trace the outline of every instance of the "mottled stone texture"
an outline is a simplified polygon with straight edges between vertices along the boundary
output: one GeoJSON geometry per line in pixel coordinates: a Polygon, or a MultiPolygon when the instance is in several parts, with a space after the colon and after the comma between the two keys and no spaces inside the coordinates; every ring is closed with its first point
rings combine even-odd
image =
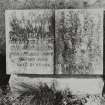
{"type": "MultiPolygon", "coordinates": [[[[85,8],[104,8],[105,6],[105,0],[54,0],[56,1],[52,0],[49,0],[49,3],[48,3],[43,2],[47,0],[0,0],[0,54],[1,52],[0,59],[0,63],[1,61],[0,68],[1,74],[4,74],[5,75],[5,72],[3,71],[6,71],[5,66],[6,68],[6,64],[4,59],[7,57],[2,55],[5,55],[5,48],[6,50],[5,43],[5,19],[4,21],[5,16],[4,13],[6,9],[28,9],[43,8],[43,9],[47,8],[46,5],[47,4],[48,8],[64,8],[62,9],[67,8],[65,9],[70,8],[74,9],[73,8],[75,9],[80,8],[84,9],[85,8]],[[2,59],[3,56],[3,61],[2,59]]],[[[12,84],[16,90],[15,92],[17,92],[18,89],[16,89],[16,85],[14,85],[20,83],[19,84],[19,85],[23,83],[22,81],[26,79],[25,84],[27,80],[26,78],[28,78],[29,82],[31,81],[31,86],[36,82],[32,82],[32,81],[36,80],[35,76],[33,80],[32,80],[30,76],[28,74],[28,77],[27,75],[25,79],[24,75],[22,79],[19,79],[23,76],[20,76],[20,78],[14,77],[13,79],[11,76],[11,80],[16,80],[16,78],[19,82],[17,83],[17,81],[13,82],[12,83],[12,84]]],[[[2,75],[1,77],[0,75],[0,82],[2,83],[4,84],[5,76],[2,75]],[[1,82],[1,78],[3,81],[1,82]]],[[[62,82],[62,84],[63,86],[65,82],[62,82]]],[[[84,84],[80,84],[76,83],[79,85],[83,85],[84,84]]],[[[91,83],[94,84],[94,81],[91,83]]],[[[11,85],[11,89],[13,89],[12,87],[11,85]]],[[[21,86],[19,89],[21,90],[21,86]]],[[[49,80],[48,77],[47,80],[49,80]]],[[[98,85],[93,85],[96,86],[97,86],[98,85]]],[[[88,104],[91,105],[93,104],[88,104]]],[[[8,80],[7,78],[6,80],[8,80]]],[[[61,81],[60,79],[59,81],[61,81]]],[[[47,81],[46,83],[48,83],[47,81]]],[[[68,82],[67,84],[69,84],[68,82]]],[[[96,88],[98,87],[94,87],[96,88]]],[[[78,79],[77,80],[78,82],[78,79]]]]}
{"type": "Polygon", "coordinates": [[[44,9],[49,8],[64,8],[62,9],[66,8],[67,9],[80,8],[84,9],[85,8],[104,8],[105,6],[105,1],[103,0],[0,0],[0,47],[1,45],[0,49],[0,53],[5,53],[5,20],[4,13],[6,9],[36,9],[40,8],[44,9]]]}
{"type": "Polygon", "coordinates": [[[6,42],[7,48],[7,72],[14,73],[24,73],[35,74],[37,73],[35,69],[41,69],[41,71],[37,74],[41,74],[45,68],[46,70],[45,74],[49,73],[48,71],[53,68],[53,61],[55,64],[56,68],[56,73],[59,74],[103,74],[103,10],[101,9],[76,9],[78,10],[73,9],[55,10],[54,14],[51,9],[44,10],[36,9],[38,10],[24,11],[19,10],[10,11],[6,11],[6,38],[7,44],[6,42]],[[46,56],[47,61],[43,62],[37,60],[44,58],[44,57],[43,53],[47,53],[51,54],[50,51],[50,47],[52,48],[52,54],[55,47],[55,51],[54,53],[55,57],[55,61],[54,61],[53,60],[53,56],[46,56]],[[33,56],[34,60],[32,62],[28,59],[32,57],[30,53],[30,51],[34,51],[34,53],[38,50],[37,54],[39,54],[39,58],[38,59],[38,55],[34,54],[33,56]],[[45,63],[51,65],[49,64],[52,64],[52,66],[48,67],[49,66],[41,66],[45,64],[45,63]],[[39,66],[35,66],[36,64],[39,65],[44,68],[39,68],[39,66]],[[24,60],[19,60],[23,57],[24,60]],[[54,39],[55,45],[52,40],[54,39]],[[13,67],[13,71],[12,71],[11,66],[13,67]],[[32,44],[32,41],[34,41],[34,44],[32,44]],[[53,44],[54,44],[54,47],[51,47],[53,44]],[[25,55],[24,52],[28,52],[25,55]],[[14,70],[17,72],[13,72],[14,70]],[[43,57],[40,56],[43,55],[43,57]],[[55,22],[54,20],[55,17],[55,22]]]}
{"type": "Polygon", "coordinates": [[[78,9],[80,10],[58,10],[57,9],[55,17],[56,19],[55,25],[56,23],[56,40],[55,44],[56,50],[56,72],[66,74],[103,74],[103,10],[97,10],[99,9],[93,10],[82,10],[78,9]]]}
{"type": "Polygon", "coordinates": [[[30,75],[26,76],[28,75],[12,75],[9,82],[10,84],[11,89],[13,93],[13,95],[18,96],[27,91],[30,91],[31,88],[37,88],[41,85],[43,85],[47,84],[47,86],[51,88],[51,87],[55,87],[56,90],[61,91],[69,90],[71,91],[73,95],[84,95],[89,94],[94,95],[96,94],[101,95],[102,93],[104,83],[103,82],[101,78],[55,78],[43,77],[45,78],[41,77],[35,77],[30,75]]]}
{"type": "Polygon", "coordinates": [[[39,9],[35,10],[11,10],[6,11],[6,54],[7,60],[6,58],[7,64],[7,73],[9,74],[13,73],[22,74],[53,74],[54,62],[53,63],[54,55],[54,34],[53,19],[54,21],[53,11],[50,9],[44,9],[42,10],[39,9]]]}

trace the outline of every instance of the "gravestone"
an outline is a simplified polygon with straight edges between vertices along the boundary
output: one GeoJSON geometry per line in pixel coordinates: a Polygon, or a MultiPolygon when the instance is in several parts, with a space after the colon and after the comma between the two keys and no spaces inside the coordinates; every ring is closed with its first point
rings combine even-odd
{"type": "Polygon", "coordinates": [[[84,9],[85,10],[79,9],[80,10],[67,9],[57,10],[53,11],[49,9],[38,9],[36,10],[10,10],[6,11],[6,48],[7,74],[12,74],[9,82],[11,89],[14,94],[19,95],[26,91],[31,87],[35,88],[42,84],[46,83],[50,88],[54,83],[56,90],[63,90],[68,89],[72,90],[73,94],[102,94],[103,84],[102,76],[103,74],[103,9],[92,9],[88,10],[84,9]],[[93,78],[86,78],[85,76],[93,76],[93,78]],[[80,74],[81,78],[77,78],[80,74]],[[99,76],[101,78],[95,78],[99,76]]]}
{"type": "Polygon", "coordinates": [[[18,74],[53,74],[53,66],[54,64],[53,59],[54,53],[53,55],[54,50],[53,43],[54,36],[52,26],[52,20],[53,14],[52,10],[10,10],[6,11],[6,44],[7,68],[7,74],[15,73],[18,74]]]}
{"type": "Polygon", "coordinates": [[[56,25],[56,29],[55,33],[56,41],[55,47],[56,47],[56,70],[57,74],[88,74],[93,75],[91,74],[98,75],[103,74],[103,10],[101,9],[87,9],[89,10],[83,9],[74,10],[72,9],[62,9],[60,10],[56,10],[55,15],[56,25]]]}

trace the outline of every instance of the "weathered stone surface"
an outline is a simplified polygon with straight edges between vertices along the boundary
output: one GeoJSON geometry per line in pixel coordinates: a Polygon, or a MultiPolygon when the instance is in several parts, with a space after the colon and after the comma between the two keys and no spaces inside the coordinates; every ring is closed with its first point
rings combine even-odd
{"type": "MultiPolygon", "coordinates": [[[[40,6],[42,2],[40,4],[40,2],[35,4],[28,1],[32,1],[30,0],[0,0],[0,53],[5,53],[5,48],[6,50],[5,43],[5,19],[4,21],[5,16],[4,14],[6,9],[26,9],[39,8],[43,7],[41,8],[47,8],[43,5],[44,3],[40,6]]],[[[64,3],[58,3],[59,7],[57,5],[56,8],[83,8],[81,9],[88,8],[105,8],[105,0],[96,0],[98,1],[90,0],[66,0],[64,1],[66,2],[64,3]],[[87,2],[91,2],[89,3],[87,2]],[[92,2],[92,5],[91,3],[92,2]]],[[[25,77],[26,76],[22,76],[18,77],[17,75],[12,75],[10,80],[10,84],[13,94],[16,93],[14,94],[19,94],[23,93],[17,90],[23,90],[23,92],[26,87],[24,89],[20,89],[21,87],[20,83],[21,85],[23,82],[21,81],[25,80],[24,83],[25,83],[30,87],[29,85],[30,81],[34,81],[30,85],[37,87],[34,85],[34,86],[32,85],[38,83],[35,81],[39,81],[39,79],[36,79],[34,76],[33,79],[29,76],[25,77]],[[29,82],[27,83],[26,81],[28,80],[29,82]],[[30,78],[32,79],[29,79],[30,78]]],[[[96,82],[97,78],[96,80],[90,80],[87,82],[90,84],[95,88],[96,91],[97,89],[99,93],[100,89],[96,87],[99,85],[92,85],[95,83],[91,81],[96,81],[95,82],[97,84],[99,83],[97,82],[96,82]]],[[[41,80],[40,78],[40,81],[44,80],[45,84],[47,81],[50,85],[48,86],[51,86],[51,84],[53,80],[50,77],[50,79],[48,77],[46,80],[42,78],[41,80]],[[51,79],[51,82],[50,80],[51,79]],[[49,80],[49,83],[48,81],[49,80]]],[[[76,82],[74,79],[75,82],[77,87],[79,86],[78,82],[77,84],[78,78],[76,82]]],[[[53,0],[51,1],[53,2],[53,6],[52,7],[55,7],[55,2],[54,4],[53,0]]],[[[84,82],[79,80],[79,83],[83,83],[85,84],[84,82]]],[[[102,81],[102,87],[103,85],[103,81],[99,79],[99,81],[102,81]]],[[[69,80],[67,80],[67,85],[69,84],[69,80]]],[[[87,105],[92,105],[92,103],[88,103],[87,105]]],[[[64,82],[63,80],[61,86],[62,86],[64,82]]],[[[88,85],[90,87],[87,83],[86,85],[88,89],[88,85]]],[[[85,85],[81,84],[79,85],[83,86],[85,85]]],[[[94,90],[92,87],[90,88],[93,90],[94,90]]],[[[96,105],[96,103],[94,104],[93,102],[93,105],[96,105]]],[[[35,2],[36,0],[32,0],[35,2]]],[[[50,5],[49,8],[51,8],[51,7],[50,5]]],[[[41,1],[39,0],[37,0],[37,1],[41,1]]],[[[60,1],[59,0],[55,0],[58,1],[60,1]]],[[[63,0],[60,0],[61,1],[63,1],[64,2],[63,0]]],[[[64,87],[61,88],[64,89],[64,87]]],[[[105,103],[105,101],[104,104],[101,105],[104,105],[105,103]]],[[[60,79],[59,80],[61,83],[60,79]]],[[[73,79],[71,79],[72,80],[73,82],[73,79]]],[[[61,85],[56,85],[59,86],[61,85]]],[[[87,90],[86,87],[85,89],[87,90]]],[[[46,0],[42,0],[44,1],[46,0]]],[[[73,85],[74,87],[74,84],[73,85]]]]}
{"type": "Polygon", "coordinates": [[[47,84],[49,88],[50,87],[51,87],[53,83],[53,78],[44,78],[38,77],[40,78],[36,78],[33,76],[32,78],[32,75],[28,75],[24,76],[25,75],[21,76],[23,75],[14,75],[12,74],[9,81],[10,87],[13,94],[13,95],[17,97],[18,96],[24,93],[25,92],[30,91],[30,89],[38,88],[41,84],[42,85],[47,84]]]}
{"type": "Polygon", "coordinates": [[[5,49],[7,49],[3,46],[5,46],[5,19],[4,21],[5,17],[5,10],[10,9],[33,9],[40,8],[44,9],[49,8],[64,8],[62,9],[67,8],[65,9],[69,8],[73,8],[71,9],[76,8],[74,9],[79,8],[83,8],[81,9],[88,8],[105,8],[105,1],[103,0],[96,0],[98,1],[94,0],[96,1],[92,0],[55,0],[57,1],[53,0],[47,0],[47,3],[45,2],[46,0],[0,0],[0,29],[1,27],[0,36],[0,41],[1,39],[0,44],[0,51],[1,53],[5,53],[5,49]],[[92,5],[89,4],[91,4],[92,1],[92,5]],[[89,1],[90,3],[88,3],[89,1]]]}
{"type": "Polygon", "coordinates": [[[55,35],[55,43],[56,53],[55,51],[56,58],[55,56],[56,62],[56,72],[60,74],[103,74],[103,10],[101,9],[62,9],[60,10],[56,10],[55,13],[55,18],[56,22],[55,23],[56,25],[55,30],[56,28],[55,35]]]}
{"type": "Polygon", "coordinates": [[[33,89],[36,88],[42,84],[42,85],[47,84],[49,88],[50,87],[55,86],[55,89],[58,90],[62,91],[68,89],[72,92],[72,94],[78,95],[93,94],[91,95],[98,94],[102,95],[103,86],[104,84],[102,78],[87,78],[89,79],[83,78],[53,78],[45,77],[47,78],[37,77],[37,78],[30,76],[32,75],[25,76],[19,75],[21,76],[17,75],[11,75],[9,83],[10,83],[10,86],[13,93],[13,95],[18,96],[27,91],[28,91],[33,88],[33,89]]]}
{"type": "Polygon", "coordinates": [[[58,79],[59,78],[55,79],[57,82],[56,89],[61,90],[70,89],[73,94],[79,94],[77,95],[82,94],[102,94],[103,86],[104,83],[103,82],[102,78],[60,78],[58,79]]]}
{"type": "Polygon", "coordinates": [[[53,74],[54,56],[54,46],[53,39],[54,41],[53,22],[53,13],[51,9],[44,9],[42,10],[39,9],[35,10],[11,10],[6,11],[6,49],[7,73],[9,74],[13,73],[22,74],[53,74]]]}

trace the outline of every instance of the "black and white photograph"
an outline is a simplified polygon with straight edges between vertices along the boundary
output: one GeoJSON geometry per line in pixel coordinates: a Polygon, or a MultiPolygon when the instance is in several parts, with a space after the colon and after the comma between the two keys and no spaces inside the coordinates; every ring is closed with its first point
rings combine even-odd
{"type": "Polygon", "coordinates": [[[105,105],[105,53],[105,42],[104,44],[105,38],[105,0],[0,0],[0,105],[105,105]]]}

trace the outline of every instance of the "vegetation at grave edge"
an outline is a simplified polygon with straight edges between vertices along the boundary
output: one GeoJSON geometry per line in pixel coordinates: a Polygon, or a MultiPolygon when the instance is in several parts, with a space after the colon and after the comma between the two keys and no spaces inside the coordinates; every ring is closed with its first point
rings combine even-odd
{"type": "Polygon", "coordinates": [[[97,61],[99,61],[102,55],[102,44],[99,43],[102,36],[100,23],[101,23],[100,19],[101,17],[97,15],[94,16],[94,14],[90,12],[90,13],[85,11],[86,13],[86,14],[81,11],[82,10],[72,11],[74,10],[70,11],[69,10],[67,11],[61,11],[56,13],[60,15],[58,16],[57,14],[56,19],[56,45],[55,43],[56,51],[56,64],[57,70],[55,71],[61,71],[62,73],[69,74],[67,73],[76,74],[90,74],[94,72],[94,68],[93,65],[97,63],[95,59],[97,59],[97,61]],[[92,16],[98,19],[97,24],[94,20],[94,18],[92,18],[92,16]],[[83,19],[79,17],[81,17],[82,15],[83,19]]]}
{"type": "Polygon", "coordinates": [[[62,91],[58,91],[53,87],[49,88],[45,83],[44,85],[40,85],[39,87],[35,89],[34,87],[34,89],[30,87],[29,86],[29,91],[26,91],[28,92],[22,94],[20,97],[14,98],[12,94],[11,93],[9,86],[8,85],[5,89],[1,88],[0,89],[0,105],[103,105],[105,104],[105,100],[99,95],[83,95],[79,96],[77,95],[73,95],[71,91],[67,89],[68,90],[62,91]]]}

